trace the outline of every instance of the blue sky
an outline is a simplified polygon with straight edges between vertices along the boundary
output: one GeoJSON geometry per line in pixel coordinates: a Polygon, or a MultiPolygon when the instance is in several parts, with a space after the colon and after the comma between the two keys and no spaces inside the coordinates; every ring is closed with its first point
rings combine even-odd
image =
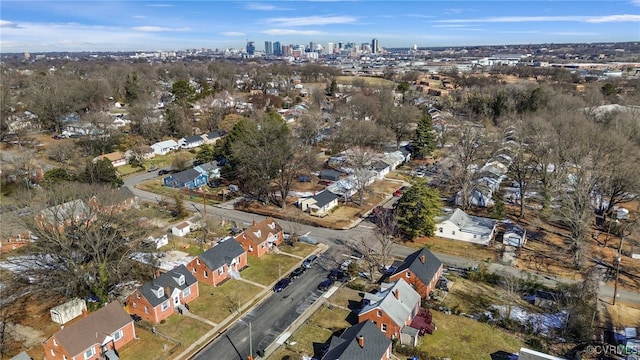
{"type": "Polygon", "coordinates": [[[449,46],[578,42],[640,41],[640,0],[568,1],[413,1],[391,0],[334,1],[326,0],[304,1],[160,1],[156,0],[102,1],[61,1],[1,0],[0,5],[0,52],[145,50],[177,50],[191,48],[242,48],[248,40],[255,41],[257,50],[263,49],[265,40],[279,41],[283,44],[307,44],[312,41],[326,45],[327,42],[370,42],[372,38],[378,38],[380,47],[449,46]]]}

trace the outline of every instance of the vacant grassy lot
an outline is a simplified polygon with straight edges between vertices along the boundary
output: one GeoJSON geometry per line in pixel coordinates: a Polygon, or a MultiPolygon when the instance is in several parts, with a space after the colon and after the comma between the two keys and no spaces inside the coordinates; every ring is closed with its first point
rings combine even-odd
{"type": "Polygon", "coordinates": [[[249,267],[242,272],[242,277],[266,286],[268,286],[275,281],[282,277],[297,264],[301,260],[282,254],[267,254],[258,259],[258,258],[252,256],[248,256],[249,267]]]}
{"type": "MultiPolygon", "coordinates": [[[[507,297],[506,292],[498,286],[492,286],[484,283],[472,281],[459,277],[450,275],[447,277],[455,282],[442,303],[453,310],[456,309],[463,313],[475,313],[487,311],[490,305],[500,305],[504,304],[507,297]]],[[[531,305],[522,300],[518,300],[516,305],[525,308],[531,308],[531,305]]]]}
{"type": "Polygon", "coordinates": [[[188,346],[204,335],[207,331],[211,330],[211,326],[199,320],[175,314],[167,318],[165,324],[159,324],[155,325],[158,332],[181,342],[184,346],[188,346]]]}
{"type": "Polygon", "coordinates": [[[168,349],[176,345],[176,344],[162,337],[153,334],[147,330],[136,326],[136,334],[139,339],[134,340],[125,346],[122,350],[118,350],[121,358],[126,359],[155,360],[165,355],[165,352],[162,347],[166,344],[168,349]]]}
{"type": "Polygon", "coordinates": [[[293,246],[287,245],[283,245],[279,247],[281,251],[290,254],[302,257],[306,257],[312,253],[316,249],[316,245],[311,245],[299,242],[298,242],[293,246]]]}
{"type": "Polygon", "coordinates": [[[343,286],[330,297],[330,301],[332,304],[344,307],[349,307],[350,304],[356,303],[361,301],[362,297],[360,292],[349,288],[345,286],[343,286]]]}
{"type": "Polygon", "coordinates": [[[376,88],[383,87],[388,87],[392,88],[395,87],[395,82],[386,79],[374,77],[357,76],[336,76],[336,83],[341,84],[353,84],[353,82],[358,80],[363,81],[369,86],[376,87],[376,88]]]}
{"type": "Polygon", "coordinates": [[[517,352],[525,344],[521,340],[499,329],[463,316],[449,315],[439,312],[433,312],[433,319],[437,328],[433,335],[425,335],[422,339],[419,347],[428,352],[431,356],[470,360],[483,360],[490,359],[490,354],[499,351],[503,351],[511,353],[517,352]]]}
{"type": "MultiPolygon", "coordinates": [[[[253,297],[259,293],[262,289],[246,282],[235,280],[229,280],[220,286],[215,287],[199,282],[199,289],[200,294],[199,298],[190,303],[190,311],[194,314],[201,316],[215,323],[219,323],[229,316],[237,312],[242,305],[250,301],[253,297]]],[[[243,271],[242,276],[245,276],[243,271]]]]}
{"type": "Polygon", "coordinates": [[[415,239],[411,242],[406,243],[405,245],[419,248],[426,247],[432,252],[449,254],[472,259],[478,261],[496,261],[498,257],[498,252],[492,247],[487,247],[466,242],[435,237],[424,237],[424,236],[415,239]]]}

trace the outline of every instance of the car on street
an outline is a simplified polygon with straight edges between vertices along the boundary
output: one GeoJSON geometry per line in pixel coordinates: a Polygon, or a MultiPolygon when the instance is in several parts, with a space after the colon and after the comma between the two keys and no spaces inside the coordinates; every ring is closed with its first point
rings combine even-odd
{"type": "Polygon", "coordinates": [[[329,273],[328,278],[335,281],[345,281],[345,275],[347,279],[348,277],[348,275],[343,271],[339,269],[334,269],[329,273]]]}
{"type": "Polygon", "coordinates": [[[396,190],[393,194],[394,197],[401,197],[403,193],[404,192],[400,189],[396,190]]]}
{"type": "Polygon", "coordinates": [[[308,269],[309,268],[318,261],[318,256],[314,255],[312,255],[303,261],[302,266],[308,269]]]}
{"type": "Polygon", "coordinates": [[[303,235],[298,238],[299,241],[304,243],[314,245],[318,244],[318,243],[317,239],[307,235],[303,235]]]}
{"type": "Polygon", "coordinates": [[[385,270],[385,274],[390,275],[391,275],[399,268],[396,266],[390,266],[385,270]]]}
{"type": "Polygon", "coordinates": [[[276,283],[273,289],[275,293],[276,292],[280,292],[286,288],[291,283],[291,279],[287,278],[283,278],[276,283]]]}
{"type": "Polygon", "coordinates": [[[321,291],[326,291],[334,284],[334,280],[328,279],[326,279],[319,284],[317,288],[321,291]]]}
{"type": "Polygon", "coordinates": [[[296,268],[289,276],[290,279],[295,279],[302,275],[305,272],[306,268],[301,266],[301,267],[296,268]]]}
{"type": "Polygon", "coordinates": [[[348,259],[347,259],[340,265],[340,269],[344,271],[346,271],[350,268],[349,267],[353,261],[354,260],[348,259]]]}
{"type": "Polygon", "coordinates": [[[170,173],[170,170],[163,169],[158,171],[158,176],[160,176],[165,175],[170,173]]]}

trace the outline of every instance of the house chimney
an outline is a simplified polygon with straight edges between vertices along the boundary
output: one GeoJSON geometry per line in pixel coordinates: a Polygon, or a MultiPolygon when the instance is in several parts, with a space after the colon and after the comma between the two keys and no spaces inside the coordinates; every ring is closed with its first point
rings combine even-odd
{"type": "Polygon", "coordinates": [[[87,310],[85,309],[87,308],[83,308],[82,311],[82,316],[83,318],[87,316],[88,314],[87,310]]]}
{"type": "Polygon", "coordinates": [[[361,348],[364,348],[365,341],[364,336],[360,335],[359,337],[358,335],[357,341],[358,339],[358,343],[361,348]]]}
{"type": "Polygon", "coordinates": [[[422,264],[425,264],[426,260],[426,256],[424,254],[420,256],[420,260],[422,264]]]}
{"type": "Polygon", "coordinates": [[[252,222],[252,227],[255,227],[256,225],[256,223],[255,218],[252,222]]]}
{"type": "Polygon", "coordinates": [[[395,291],[393,293],[396,299],[399,299],[399,289],[395,289],[395,291]]]}

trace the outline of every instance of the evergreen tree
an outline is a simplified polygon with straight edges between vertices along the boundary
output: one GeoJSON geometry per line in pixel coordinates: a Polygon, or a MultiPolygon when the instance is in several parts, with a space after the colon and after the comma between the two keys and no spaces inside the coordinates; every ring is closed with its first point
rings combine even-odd
{"type": "Polygon", "coordinates": [[[494,206],[491,211],[490,216],[495,219],[499,219],[500,220],[505,218],[506,216],[506,208],[501,196],[495,192],[492,194],[492,198],[494,202],[494,206]]]}
{"type": "Polygon", "coordinates": [[[127,75],[125,86],[125,98],[128,103],[130,103],[138,99],[140,90],[139,88],[137,72],[134,71],[131,75],[127,75]]]}
{"type": "Polygon", "coordinates": [[[411,143],[413,150],[413,155],[415,158],[422,159],[427,156],[431,155],[435,148],[436,142],[436,135],[433,129],[433,124],[431,116],[425,111],[422,118],[419,122],[415,131],[414,139],[411,143]]]}
{"type": "Polygon", "coordinates": [[[397,221],[398,227],[410,240],[421,235],[433,235],[435,231],[435,217],[440,214],[442,205],[438,189],[429,186],[423,178],[418,178],[412,182],[412,186],[405,190],[402,196],[396,204],[395,213],[397,221]]]}
{"type": "Polygon", "coordinates": [[[123,185],[123,181],[109,159],[103,157],[102,159],[88,162],[83,172],[80,176],[80,179],[84,182],[91,184],[104,183],[109,183],[113,187],[119,187],[123,185]]]}

